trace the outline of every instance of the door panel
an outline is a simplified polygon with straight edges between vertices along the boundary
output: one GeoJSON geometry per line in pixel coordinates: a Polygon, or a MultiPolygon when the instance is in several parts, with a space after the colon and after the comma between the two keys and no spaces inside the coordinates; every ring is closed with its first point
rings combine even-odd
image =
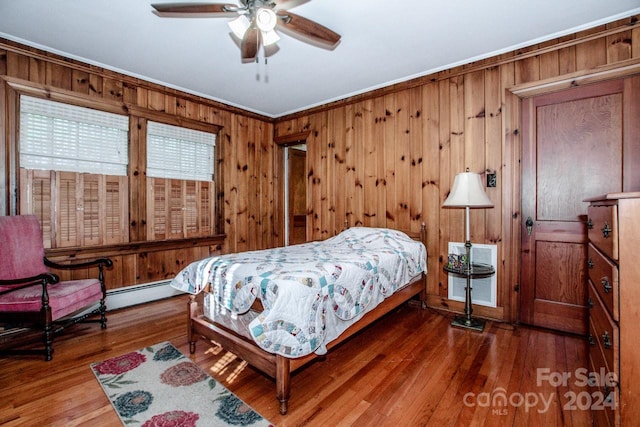
{"type": "Polygon", "coordinates": [[[585,289],[579,286],[575,287],[571,285],[575,277],[579,277],[583,281],[585,277],[580,277],[584,273],[583,269],[578,267],[586,260],[585,246],[579,243],[574,244],[539,241],[536,253],[538,253],[536,269],[538,273],[536,276],[536,295],[538,299],[557,302],[561,304],[575,304],[585,300],[585,289]],[[554,264],[555,259],[562,259],[567,261],[560,265],[558,270],[552,270],[545,267],[554,264]]]}
{"type": "Polygon", "coordinates": [[[520,322],[585,335],[587,330],[586,317],[586,226],[587,204],[582,200],[596,195],[622,191],[623,147],[623,80],[621,79],[539,96],[523,100],[522,228],[521,291],[520,322]],[[527,231],[525,221],[530,217],[533,222],[530,235],[527,231]]]}
{"type": "Polygon", "coordinates": [[[585,326],[586,307],[582,307],[586,298],[586,286],[575,285],[585,282],[587,273],[583,267],[586,256],[586,246],[581,243],[556,242],[538,240],[536,251],[537,257],[536,261],[535,300],[534,310],[536,323],[542,326],[554,329],[583,333],[585,326]],[[555,260],[563,260],[559,263],[555,260]]]}
{"type": "Polygon", "coordinates": [[[538,220],[563,221],[577,221],[579,216],[586,213],[584,198],[593,195],[604,194],[611,191],[614,184],[617,189],[621,188],[622,160],[622,93],[617,93],[555,104],[537,106],[537,171],[537,212],[538,220]]]}

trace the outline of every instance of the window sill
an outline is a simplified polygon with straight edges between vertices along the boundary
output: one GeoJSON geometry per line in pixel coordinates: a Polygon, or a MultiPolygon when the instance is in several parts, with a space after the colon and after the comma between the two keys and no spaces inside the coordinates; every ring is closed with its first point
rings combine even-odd
{"type": "Polygon", "coordinates": [[[205,237],[190,238],[155,241],[132,242],[114,245],[80,247],[58,248],[45,250],[45,256],[49,258],[56,258],[79,259],[87,258],[116,256],[170,250],[190,248],[204,246],[217,246],[219,250],[225,242],[226,235],[224,234],[205,237]]]}

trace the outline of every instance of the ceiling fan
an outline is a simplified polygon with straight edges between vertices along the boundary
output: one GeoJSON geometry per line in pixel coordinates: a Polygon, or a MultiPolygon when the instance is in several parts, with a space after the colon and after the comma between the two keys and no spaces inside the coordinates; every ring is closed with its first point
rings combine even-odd
{"type": "Polygon", "coordinates": [[[331,50],[335,48],[340,40],[341,36],[329,29],[313,21],[288,11],[288,9],[310,0],[239,0],[240,5],[216,3],[165,3],[151,5],[157,12],[158,16],[175,17],[195,16],[230,17],[236,17],[228,24],[239,43],[243,62],[253,62],[257,58],[261,45],[264,49],[265,56],[269,56],[277,51],[277,42],[280,38],[277,32],[276,28],[298,39],[316,46],[331,50]]]}

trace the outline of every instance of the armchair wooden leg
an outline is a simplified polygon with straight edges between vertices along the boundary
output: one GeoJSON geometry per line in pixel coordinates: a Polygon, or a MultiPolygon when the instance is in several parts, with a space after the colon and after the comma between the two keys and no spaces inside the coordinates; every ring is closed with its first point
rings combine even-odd
{"type": "Polygon", "coordinates": [[[44,320],[44,336],[43,334],[45,360],[48,361],[52,360],[53,354],[53,336],[55,332],[52,318],[51,309],[49,302],[48,295],[45,291],[43,294],[43,306],[41,310],[44,320]]]}
{"type": "MultiPolygon", "coordinates": [[[[104,274],[103,265],[102,263],[98,265],[98,278],[101,285],[102,297],[100,301],[100,317],[101,329],[106,329],[107,325],[106,312],[106,296],[107,298],[106,286],[104,280],[104,274]]],[[[108,260],[109,262],[106,264],[108,267],[111,262],[112,261],[108,260]]]]}
{"type": "Polygon", "coordinates": [[[100,319],[101,329],[106,329],[107,325],[106,310],[105,300],[103,298],[100,302],[100,319]]]}
{"type": "Polygon", "coordinates": [[[52,359],[54,349],[53,348],[53,329],[51,323],[47,322],[44,328],[43,338],[44,344],[44,353],[46,361],[51,361],[52,359]]]}

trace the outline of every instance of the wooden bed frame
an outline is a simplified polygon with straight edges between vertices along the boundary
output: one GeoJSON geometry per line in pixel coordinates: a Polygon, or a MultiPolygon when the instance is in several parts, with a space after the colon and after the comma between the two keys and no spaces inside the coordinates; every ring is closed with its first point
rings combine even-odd
{"type": "MultiPolygon", "coordinates": [[[[290,395],[290,374],[319,356],[314,353],[298,358],[291,358],[266,352],[251,340],[222,325],[213,322],[204,315],[200,305],[204,292],[197,295],[191,295],[188,304],[188,339],[190,346],[190,353],[194,353],[197,340],[201,337],[217,343],[225,350],[234,354],[246,362],[275,380],[276,384],[276,396],[280,403],[279,410],[282,415],[287,414],[290,395]]],[[[415,278],[401,289],[385,299],[377,306],[326,346],[328,350],[336,346],[389,312],[418,295],[421,307],[424,308],[426,300],[426,275],[422,274],[415,278]]],[[[422,241],[426,245],[426,227],[423,223],[419,234],[406,232],[413,239],[422,241]]]]}

